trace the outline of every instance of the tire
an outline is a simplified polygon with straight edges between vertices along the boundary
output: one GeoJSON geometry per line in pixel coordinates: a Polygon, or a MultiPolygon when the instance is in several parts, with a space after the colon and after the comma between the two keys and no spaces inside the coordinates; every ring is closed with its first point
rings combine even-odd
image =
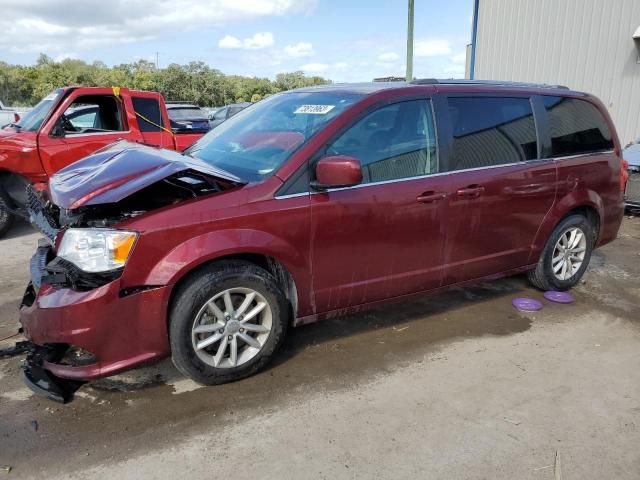
{"type": "Polygon", "coordinates": [[[2,238],[11,228],[15,220],[15,214],[10,213],[3,200],[0,197],[0,238],[2,238]]]}
{"type": "Polygon", "coordinates": [[[206,385],[214,385],[234,381],[257,373],[268,364],[284,339],[289,321],[286,300],[274,277],[268,272],[252,263],[241,261],[223,261],[214,263],[200,270],[179,287],[170,308],[169,327],[170,343],[173,363],[180,372],[197,382],[206,385]],[[224,292],[228,293],[234,312],[231,316],[226,307],[227,298],[224,292]],[[251,291],[255,294],[243,313],[240,309],[251,295],[251,291]],[[249,317],[255,309],[260,311],[248,320],[242,317],[249,317]],[[207,330],[200,333],[193,332],[196,328],[207,330]],[[224,352],[219,353],[224,343],[224,352]],[[267,304],[260,310],[261,303],[267,304]],[[234,362],[233,353],[234,349],[236,353],[234,362]]]}
{"type": "MultiPolygon", "coordinates": [[[[596,239],[596,229],[592,222],[583,215],[579,214],[572,214],[561,221],[552,232],[542,252],[536,267],[528,272],[528,280],[536,287],[545,291],[551,290],[564,291],[570,289],[580,281],[589,263],[596,239]],[[564,255],[559,247],[564,248],[561,242],[564,241],[565,246],[571,242],[571,234],[574,230],[582,234],[585,242],[577,241],[576,247],[570,248],[571,252],[564,258],[560,258],[560,255],[564,255]],[[578,266],[578,255],[583,254],[578,266]],[[565,263],[568,256],[570,262],[565,263]],[[568,265],[565,271],[564,264],[568,265]],[[583,252],[579,251],[584,248],[583,252]]],[[[577,233],[573,241],[579,237],[577,233]]]]}

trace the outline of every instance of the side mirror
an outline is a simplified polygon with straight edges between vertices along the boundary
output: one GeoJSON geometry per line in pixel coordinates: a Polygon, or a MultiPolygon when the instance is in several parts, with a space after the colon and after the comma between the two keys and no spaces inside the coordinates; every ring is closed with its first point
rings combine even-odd
{"type": "Polygon", "coordinates": [[[325,190],[329,188],[337,188],[353,186],[361,183],[363,178],[360,162],[355,158],[343,155],[337,155],[335,156],[328,156],[320,159],[317,163],[315,169],[315,174],[316,180],[311,182],[311,186],[318,190],[325,190]]]}
{"type": "Polygon", "coordinates": [[[62,120],[62,118],[58,118],[52,128],[49,135],[51,137],[64,137],[65,135],[65,131],[64,124],[62,120]]]}

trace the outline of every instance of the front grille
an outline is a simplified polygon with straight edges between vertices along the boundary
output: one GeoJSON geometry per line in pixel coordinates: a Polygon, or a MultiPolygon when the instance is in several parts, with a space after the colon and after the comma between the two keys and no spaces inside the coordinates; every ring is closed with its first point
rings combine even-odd
{"type": "Polygon", "coordinates": [[[52,245],[55,241],[56,236],[59,230],[57,222],[51,211],[53,207],[43,200],[39,194],[29,185],[27,189],[28,202],[27,207],[30,223],[47,238],[52,245]]]}
{"type": "Polygon", "coordinates": [[[42,286],[42,276],[46,275],[45,270],[47,264],[53,255],[50,247],[43,238],[38,241],[38,246],[36,251],[30,261],[30,271],[32,284],[38,289],[42,286]]]}
{"type": "Polygon", "coordinates": [[[61,288],[70,288],[77,291],[88,291],[104,285],[118,278],[122,275],[122,269],[115,270],[104,272],[86,272],[80,269],[72,263],[60,257],[55,257],[46,265],[42,279],[42,283],[61,288]]]}

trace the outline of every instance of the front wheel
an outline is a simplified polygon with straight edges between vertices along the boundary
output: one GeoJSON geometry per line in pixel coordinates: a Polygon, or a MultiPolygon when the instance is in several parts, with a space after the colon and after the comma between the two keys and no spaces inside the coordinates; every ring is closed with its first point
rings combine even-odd
{"type": "Polygon", "coordinates": [[[0,238],[4,236],[8,232],[12,226],[15,220],[15,215],[10,212],[2,199],[0,199],[0,238]]]}
{"type": "Polygon", "coordinates": [[[528,272],[528,278],[533,285],[542,290],[555,290],[564,291],[576,285],[582,277],[589,263],[595,243],[595,227],[589,219],[580,214],[573,214],[562,220],[553,231],[542,252],[536,268],[528,272]]]}
{"type": "Polygon", "coordinates": [[[213,264],[190,278],[176,293],[176,298],[170,312],[170,340],[173,363],[181,372],[199,383],[211,385],[237,380],[256,373],[269,362],[284,338],[288,324],[287,309],[284,297],[273,276],[263,269],[251,263],[238,261],[225,261],[213,264]]]}

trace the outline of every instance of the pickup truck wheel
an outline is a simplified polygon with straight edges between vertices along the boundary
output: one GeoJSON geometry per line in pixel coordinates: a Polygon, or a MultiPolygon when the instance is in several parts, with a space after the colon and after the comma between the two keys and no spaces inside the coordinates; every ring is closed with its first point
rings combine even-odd
{"type": "Polygon", "coordinates": [[[0,199],[0,238],[4,236],[10,229],[15,220],[15,216],[11,213],[9,211],[2,199],[0,199]]]}
{"type": "Polygon", "coordinates": [[[595,229],[591,222],[584,216],[579,214],[575,214],[567,217],[554,229],[543,250],[535,269],[528,272],[529,281],[540,290],[555,290],[564,291],[576,285],[582,277],[588,265],[595,243],[595,229]]]}
{"type": "Polygon", "coordinates": [[[251,263],[240,261],[225,261],[216,263],[196,274],[178,289],[170,313],[170,341],[173,362],[179,371],[201,384],[210,385],[225,383],[247,377],[261,370],[271,359],[283,340],[287,329],[288,317],[285,298],[273,276],[263,269],[251,263]]]}

